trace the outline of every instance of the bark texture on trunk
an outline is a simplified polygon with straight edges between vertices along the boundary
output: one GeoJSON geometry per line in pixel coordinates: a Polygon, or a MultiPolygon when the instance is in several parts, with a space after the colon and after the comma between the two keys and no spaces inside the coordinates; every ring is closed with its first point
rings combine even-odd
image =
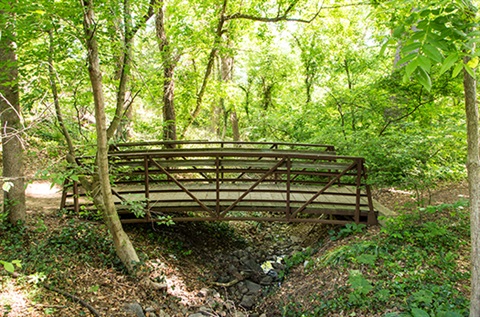
{"type": "Polygon", "coordinates": [[[471,226],[471,296],[470,317],[476,317],[480,316],[480,174],[479,117],[476,93],[476,81],[468,72],[464,71],[464,76],[463,80],[465,97],[465,105],[467,125],[467,140],[468,144],[467,159],[467,166],[471,214],[470,216],[471,226]]]}
{"type": "Polygon", "coordinates": [[[57,120],[59,124],[63,135],[67,143],[68,149],[69,154],[74,156],[75,152],[71,136],[65,124],[64,119],[60,105],[58,90],[54,65],[54,56],[55,50],[54,45],[53,30],[48,30],[49,38],[49,48],[48,63],[50,87],[52,94],[57,120]]]}
{"type": "MultiPolygon", "coordinates": [[[[234,58],[230,56],[225,56],[221,58],[221,79],[225,84],[231,81],[233,77],[234,62],[234,58]]],[[[230,121],[232,129],[232,136],[234,141],[240,141],[240,135],[238,117],[236,111],[235,105],[232,104],[230,111],[230,121]]],[[[226,109],[225,102],[225,98],[222,97],[220,102],[222,109],[226,109]]]]}
{"type": "Polygon", "coordinates": [[[121,124],[121,122],[124,117],[125,108],[127,107],[127,86],[129,81],[132,56],[132,48],[134,35],[132,31],[132,18],[130,10],[130,0],[124,0],[124,22],[123,55],[121,59],[121,68],[119,74],[119,84],[117,92],[117,101],[115,115],[110,125],[107,130],[107,139],[111,139],[121,124]]]}
{"type": "Polygon", "coordinates": [[[22,124],[21,113],[19,102],[18,77],[18,67],[15,44],[14,15],[0,11],[0,28],[1,32],[0,41],[0,95],[1,133],[3,152],[3,176],[5,182],[11,182],[13,185],[8,192],[4,191],[4,210],[8,213],[10,222],[14,224],[25,221],[26,217],[24,173],[23,154],[23,147],[21,137],[22,124]]]}
{"type": "Polygon", "coordinates": [[[115,248],[117,254],[130,273],[134,273],[135,269],[135,264],[140,261],[133,246],[129,238],[124,231],[115,207],[109,180],[108,149],[104,94],[102,84],[102,76],[100,66],[98,46],[96,39],[94,17],[93,2],[83,0],[82,3],[84,11],[84,28],[88,54],[89,74],[91,82],[95,106],[96,129],[97,137],[97,172],[98,180],[92,187],[92,192],[96,206],[102,213],[105,221],[109,230],[112,235],[115,248]]]}
{"type": "Polygon", "coordinates": [[[175,85],[174,84],[174,73],[176,64],[180,56],[175,56],[172,52],[165,28],[165,8],[164,1],[162,0],[158,2],[159,8],[156,17],[156,34],[162,59],[163,67],[163,118],[164,122],[163,129],[163,140],[177,140],[176,123],[176,116],[174,104],[175,85]]]}

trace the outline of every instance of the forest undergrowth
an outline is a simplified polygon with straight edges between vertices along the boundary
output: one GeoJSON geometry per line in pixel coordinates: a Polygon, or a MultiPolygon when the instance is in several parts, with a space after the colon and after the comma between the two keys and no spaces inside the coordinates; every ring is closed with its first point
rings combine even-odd
{"type": "Polygon", "coordinates": [[[248,311],[233,302],[230,310],[211,310],[217,316],[259,316],[263,313],[267,316],[468,316],[469,274],[469,229],[467,200],[461,196],[465,191],[465,184],[454,184],[433,193],[433,205],[419,207],[406,192],[387,190],[379,192],[378,199],[388,201],[399,213],[398,217],[386,221],[386,226],[367,228],[355,225],[336,227],[247,223],[177,224],[168,227],[130,226],[126,228],[149,271],[150,277],[168,286],[168,290],[147,288],[141,281],[127,275],[117,257],[104,225],[97,220],[59,212],[57,206],[58,196],[54,199],[29,197],[29,226],[15,230],[2,222],[0,233],[0,253],[5,261],[21,260],[21,267],[16,268],[18,278],[1,271],[0,311],[2,316],[88,316],[89,312],[85,308],[62,295],[42,287],[43,282],[77,296],[93,306],[103,316],[132,316],[123,308],[128,303],[137,302],[154,313],[167,316],[189,316],[197,309],[208,304],[201,291],[212,287],[211,280],[220,254],[229,254],[235,250],[249,248],[268,248],[274,241],[291,235],[300,237],[297,251],[283,258],[284,274],[279,287],[271,287],[262,290],[264,299],[248,311]],[[403,207],[396,207],[392,195],[403,207]]]}

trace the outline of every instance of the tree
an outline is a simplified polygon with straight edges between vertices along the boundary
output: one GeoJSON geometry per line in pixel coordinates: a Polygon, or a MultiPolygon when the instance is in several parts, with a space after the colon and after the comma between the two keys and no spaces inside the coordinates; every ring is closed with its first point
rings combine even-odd
{"type": "Polygon", "coordinates": [[[109,176],[108,155],[107,133],[105,107],[105,100],[104,96],[98,44],[96,38],[96,30],[93,0],[82,0],[83,18],[86,45],[88,53],[88,69],[91,82],[95,105],[96,130],[97,138],[97,154],[96,159],[98,178],[98,188],[92,188],[98,193],[93,195],[98,209],[100,208],[108,228],[112,236],[117,254],[129,271],[134,274],[135,264],[140,261],[129,238],[124,231],[122,226],[114,204],[109,176]]]}
{"type": "Polygon", "coordinates": [[[393,33],[397,39],[389,42],[391,44],[401,43],[399,65],[404,71],[404,77],[407,81],[412,76],[428,90],[433,86],[432,79],[436,72],[440,75],[452,69],[452,78],[456,76],[463,71],[463,81],[467,130],[467,142],[468,146],[467,165],[471,214],[470,220],[471,224],[471,296],[470,317],[480,316],[480,172],[479,119],[476,89],[476,77],[475,70],[479,61],[479,56],[475,49],[480,37],[478,19],[477,15],[478,11],[471,1],[443,1],[439,3],[396,2],[397,7],[404,10],[398,21],[393,33]],[[438,65],[439,69],[434,68],[438,65]]]}
{"type": "Polygon", "coordinates": [[[164,0],[159,0],[155,21],[156,25],[156,33],[159,49],[161,55],[163,68],[163,117],[164,121],[163,132],[163,140],[177,140],[176,123],[176,116],[174,103],[175,89],[174,70],[180,58],[180,54],[174,53],[166,32],[165,25],[165,17],[166,9],[164,0]]]}
{"type": "Polygon", "coordinates": [[[9,221],[14,224],[25,221],[26,217],[24,173],[23,161],[22,124],[21,111],[19,102],[18,65],[16,52],[15,31],[15,15],[11,9],[15,8],[15,1],[8,1],[5,8],[0,7],[0,100],[1,122],[2,126],[1,133],[3,152],[3,176],[5,181],[13,184],[9,190],[4,190],[4,209],[9,215],[9,221]],[[5,10],[10,8],[10,12],[5,10]]]}

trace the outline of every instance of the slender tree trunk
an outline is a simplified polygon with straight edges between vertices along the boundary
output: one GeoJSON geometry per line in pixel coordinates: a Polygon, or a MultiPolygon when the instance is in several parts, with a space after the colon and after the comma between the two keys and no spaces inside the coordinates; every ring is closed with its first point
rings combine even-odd
{"type": "Polygon", "coordinates": [[[112,236],[117,254],[130,273],[134,273],[135,263],[139,263],[139,259],[133,246],[129,238],[124,231],[117,213],[114,203],[109,178],[108,153],[105,105],[99,57],[98,45],[96,40],[94,12],[93,7],[93,0],[81,0],[84,11],[84,26],[85,36],[88,53],[89,74],[91,82],[95,106],[96,127],[97,139],[97,161],[98,185],[93,186],[94,200],[102,213],[108,228],[112,236]]]}
{"type": "Polygon", "coordinates": [[[53,31],[49,29],[48,33],[49,37],[49,53],[48,57],[49,71],[49,76],[50,86],[52,93],[55,109],[57,120],[60,127],[63,135],[67,143],[68,149],[69,154],[73,156],[75,155],[74,150],[72,139],[68,130],[65,125],[60,105],[57,83],[56,82],[56,78],[54,66],[54,54],[53,31]]]}
{"type": "Polygon", "coordinates": [[[111,139],[120,125],[124,115],[126,105],[127,87],[130,76],[130,72],[132,56],[132,50],[134,34],[132,30],[132,16],[130,10],[130,0],[124,0],[124,32],[123,53],[120,73],[118,90],[117,91],[116,108],[114,117],[107,130],[107,140],[111,139]]]}
{"type": "Polygon", "coordinates": [[[230,114],[230,119],[232,127],[233,141],[240,141],[240,136],[239,123],[237,115],[235,108],[232,108],[232,110],[230,114]]]}
{"type": "Polygon", "coordinates": [[[128,140],[132,138],[133,134],[132,128],[133,112],[133,108],[131,104],[133,101],[133,97],[129,91],[125,97],[127,108],[123,115],[119,125],[116,130],[114,138],[116,142],[128,142],[128,140]]]}
{"type": "Polygon", "coordinates": [[[0,96],[1,133],[3,152],[3,176],[5,180],[13,184],[9,191],[4,191],[4,210],[8,213],[10,222],[16,225],[19,221],[24,223],[26,218],[23,154],[23,147],[20,134],[22,129],[21,118],[21,111],[19,103],[18,76],[18,66],[15,48],[15,41],[14,18],[13,14],[0,11],[0,96]]]}
{"type": "Polygon", "coordinates": [[[465,104],[467,123],[467,139],[468,143],[467,164],[468,177],[471,214],[471,263],[471,296],[470,317],[476,317],[480,316],[480,174],[479,117],[476,93],[476,81],[468,72],[464,71],[464,81],[463,79],[465,98],[465,104]]]}
{"type": "Polygon", "coordinates": [[[210,52],[207,65],[201,87],[197,95],[195,108],[191,114],[191,117],[184,129],[182,133],[182,138],[196,119],[200,113],[204,95],[206,91],[207,85],[215,63],[215,59],[217,55],[221,41],[224,30],[223,28],[226,21],[225,15],[226,11],[227,5],[228,0],[223,0],[222,8],[219,16],[219,20],[216,31],[215,38],[212,49],[210,52]]]}
{"type": "MultiPolygon", "coordinates": [[[[221,80],[225,83],[229,83],[232,79],[233,75],[234,63],[234,58],[230,56],[225,56],[221,58],[221,80]]],[[[233,141],[240,141],[240,134],[238,121],[238,117],[236,112],[235,105],[231,105],[230,114],[230,121],[232,128],[233,141]]],[[[225,98],[221,97],[221,104],[224,110],[226,108],[224,104],[225,104],[225,98]]]]}
{"type": "Polygon", "coordinates": [[[158,5],[158,11],[156,15],[156,34],[162,59],[163,69],[163,117],[164,121],[163,130],[163,140],[177,140],[176,123],[176,116],[174,102],[175,89],[174,74],[175,68],[179,58],[179,56],[174,56],[165,30],[165,6],[163,0],[159,0],[158,5]]]}

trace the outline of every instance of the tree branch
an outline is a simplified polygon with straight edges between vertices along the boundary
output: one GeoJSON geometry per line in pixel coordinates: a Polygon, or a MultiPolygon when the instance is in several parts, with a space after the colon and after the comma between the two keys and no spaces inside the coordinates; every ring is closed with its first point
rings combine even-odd
{"type": "Polygon", "coordinates": [[[96,309],[85,301],[80,298],[79,297],[64,291],[48,284],[42,282],[42,286],[51,291],[53,291],[62,295],[70,299],[75,302],[80,304],[89,310],[93,316],[97,317],[101,316],[96,309]]]}
{"type": "Polygon", "coordinates": [[[320,14],[321,11],[327,9],[334,9],[338,8],[355,6],[366,5],[371,5],[367,2],[362,2],[350,4],[344,4],[328,6],[321,6],[313,16],[309,19],[288,17],[288,15],[294,8],[298,1],[293,1],[290,5],[284,12],[283,14],[278,13],[276,17],[266,17],[256,16],[248,14],[244,14],[239,12],[224,17],[225,21],[236,19],[244,19],[261,22],[271,22],[273,23],[283,21],[291,22],[310,23],[316,19],[320,14]]]}

